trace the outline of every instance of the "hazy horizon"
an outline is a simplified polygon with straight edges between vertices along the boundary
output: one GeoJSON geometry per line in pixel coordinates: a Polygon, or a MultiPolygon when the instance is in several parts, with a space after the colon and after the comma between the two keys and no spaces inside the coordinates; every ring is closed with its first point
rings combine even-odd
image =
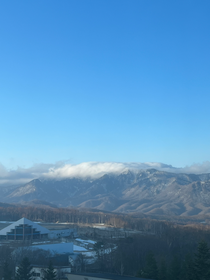
{"type": "Polygon", "coordinates": [[[151,169],[157,169],[157,170],[175,173],[201,174],[206,173],[210,173],[210,162],[205,162],[202,164],[194,164],[190,166],[180,167],[174,167],[174,166],[162,163],[148,162],[143,163],[137,162],[131,162],[127,163],[119,162],[85,162],[78,164],[71,164],[59,161],[61,162],[53,164],[43,164],[45,163],[36,164],[28,168],[19,167],[13,170],[9,170],[0,163],[0,185],[16,185],[26,183],[33,179],[41,178],[42,177],[47,178],[51,178],[60,179],[77,177],[80,178],[84,178],[88,177],[93,178],[99,178],[105,174],[116,173],[118,174],[123,172],[129,170],[136,172],[140,170],[151,169]]]}

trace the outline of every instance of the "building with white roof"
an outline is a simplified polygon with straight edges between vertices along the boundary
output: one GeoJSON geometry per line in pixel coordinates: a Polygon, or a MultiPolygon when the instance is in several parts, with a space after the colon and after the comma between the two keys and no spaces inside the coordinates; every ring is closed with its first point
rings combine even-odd
{"type": "Polygon", "coordinates": [[[53,254],[72,254],[74,252],[73,247],[73,243],[71,242],[67,242],[69,243],[64,243],[48,244],[43,244],[30,246],[31,249],[35,250],[40,249],[44,250],[49,251],[53,254]]]}

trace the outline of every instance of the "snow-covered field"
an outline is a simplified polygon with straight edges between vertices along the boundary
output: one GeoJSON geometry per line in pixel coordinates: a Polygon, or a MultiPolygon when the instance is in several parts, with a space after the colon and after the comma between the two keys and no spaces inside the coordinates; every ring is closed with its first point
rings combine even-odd
{"type": "Polygon", "coordinates": [[[0,223],[6,223],[10,224],[16,222],[14,221],[0,221],[0,223]]]}
{"type": "Polygon", "coordinates": [[[96,242],[97,241],[89,240],[85,240],[78,238],[75,239],[75,240],[82,243],[86,245],[91,244],[95,244],[96,242]]]}
{"type": "MultiPolygon", "coordinates": [[[[103,230],[108,230],[106,229],[110,230],[110,227],[108,227],[101,225],[95,225],[92,227],[97,228],[103,230]]],[[[112,228],[111,227],[111,229],[112,229],[112,228]]]]}
{"type": "Polygon", "coordinates": [[[73,245],[73,248],[74,252],[88,252],[86,251],[88,250],[83,247],[75,245],[73,245]]]}
{"type": "Polygon", "coordinates": [[[41,241],[39,242],[32,242],[32,245],[36,245],[43,244],[51,242],[52,241],[41,241]]]}

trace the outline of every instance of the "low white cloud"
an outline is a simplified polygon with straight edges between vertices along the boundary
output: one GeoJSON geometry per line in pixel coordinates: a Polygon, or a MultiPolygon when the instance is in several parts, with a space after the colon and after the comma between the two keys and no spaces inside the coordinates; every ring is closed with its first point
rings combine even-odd
{"type": "Polygon", "coordinates": [[[59,168],[59,167],[64,164],[61,162],[59,162],[55,164],[46,164],[42,163],[40,164],[36,164],[29,168],[18,167],[14,170],[7,170],[1,163],[0,166],[0,185],[6,186],[9,185],[9,186],[14,185],[18,185],[26,183],[35,178],[39,178],[40,177],[44,175],[42,174],[49,172],[49,169],[53,167],[55,168],[59,168]]]}
{"type": "Polygon", "coordinates": [[[187,166],[183,168],[179,168],[178,171],[184,173],[201,174],[206,173],[210,173],[210,162],[208,161],[205,162],[201,164],[194,164],[190,166],[187,166]]]}
{"type": "Polygon", "coordinates": [[[133,162],[128,163],[112,162],[86,162],[74,165],[72,164],[67,164],[64,162],[59,162],[55,164],[36,164],[29,168],[25,168],[19,167],[14,170],[8,170],[0,163],[0,185],[5,186],[18,185],[26,183],[33,179],[42,177],[51,178],[55,178],[59,179],[76,177],[85,178],[89,177],[92,178],[98,178],[103,175],[107,173],[116,173],[118,174],[128,170],[136,171],[144,169],[155,169],[169,172],[180,173],[196,173],[194,174],[210,173],[210,162],[208,161],[201,164],[195,164],[181,168],[177,168],[167,164],[152,162],[139,163],[133,162]]]}

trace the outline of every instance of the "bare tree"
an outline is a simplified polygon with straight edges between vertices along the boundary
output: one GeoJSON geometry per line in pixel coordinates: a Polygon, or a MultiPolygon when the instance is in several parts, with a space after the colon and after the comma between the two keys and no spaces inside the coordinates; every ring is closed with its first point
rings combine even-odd
{"type": "Polygon", "coordinates": [[[85,272],[86,270],[87,265],[88,263],[87,259],[83,254],[79,254],[77,258],[74,263],[74,267],[76,271],[80,271],[85,272]]]}

